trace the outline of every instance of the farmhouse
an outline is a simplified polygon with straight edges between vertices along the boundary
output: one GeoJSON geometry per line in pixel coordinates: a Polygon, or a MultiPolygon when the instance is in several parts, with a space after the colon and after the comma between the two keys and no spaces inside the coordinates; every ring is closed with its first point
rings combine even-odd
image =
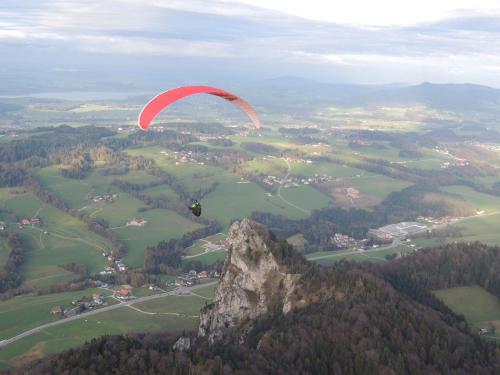
{"type": "Polygon", "coordinates": [[[0,221],[0,231],[2,231],[6,229],[6,223],[4,221],[0,221]]]}
{"type": "Polygon", "coordinates": [[[92,298],[95,305],[99,305],[103,304],[103,300],[100,294],[96,293],[93,293],[92,298]]]}
{"type": "Polygon", "coordinates": [[[40,225],[41,223],[41,218],[39,217],[33,217],[30,219],[30,223],[33,225],[40,225]]]}
{"type": "Polygon", "coordinates": [[[132,290],[130,289],[123,288],[115,292],[115,297],[121,300],[125,301],[133,298],[132,290]]]}
{"type": "Polygon", "coordinates": [[[208,276],[209,276],[207,271],[205,270],[202,271],[198,273],[198,278],[200,279],[204,278],[208,278],[208,276]]]}
{"type": "Polygon", "coordinates": [[[178,276],[180,277],[176,277],[175,281],[175,285],[178,286],[183,286],[187,285],[187,283],[186,278],[178,276]]]}
{"type": "Polygon", "coordinates": [[[147,224],[147,221],[141,218],[134,218],[134,219],[126,223],[127,226],[137,226],[141,227],[147,224]]]}
{"type": "Polygon", "coordinates": [[[59,314],[63,314],[63,310],[62,306],[58,305],[56,305],[52,307],[50,311],[51,314],[55,315],[59,314]]]}
{"type": "Polygon", "coordinates": [[[105,195],[98,195],[91,198],[92,201],[96,203],[101,202],[106,202],[111,203],[115,200],[114,199],[118,197],[118,195],[116,194],[107,194],[105,195]]]}
{"type": "Polygon", "coordinates": [[[30,225],[30,220],[29,220],[25,218],[24,218],[20,220],[20,224],[23,225],[30,225]]]}

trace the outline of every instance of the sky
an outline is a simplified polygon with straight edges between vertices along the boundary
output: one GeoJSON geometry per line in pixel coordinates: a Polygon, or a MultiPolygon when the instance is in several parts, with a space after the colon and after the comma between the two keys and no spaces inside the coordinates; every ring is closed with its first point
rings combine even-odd
{"type": "Polygon", "coordinates": [[[97,81],[103,87],[121,84],[125,87],[154,85],[157,81],[211,83],[222,81],[252,82],[283,76],[297,76],[328,82],[378,84],[384,83],[467,82],[500,87],[500,0],[437,0],[403,1],[389,0],[309,1],[263,0],[27,0],[1,0],[0,5],[0,79],[9,90],[18,87],[41,90],[46,85],[56,88],[68,84],[92,87],[97,81]]]}

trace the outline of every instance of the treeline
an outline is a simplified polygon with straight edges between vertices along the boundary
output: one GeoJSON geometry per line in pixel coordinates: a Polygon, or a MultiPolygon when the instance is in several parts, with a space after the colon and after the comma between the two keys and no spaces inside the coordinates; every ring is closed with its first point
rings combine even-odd
{"type": "Polygon", "coordinates": [[[224,147],[230,147],[234,145],[234,143],[231,139],[227,138],[216,138],[214,139],[209,139],[208,142],[210,144],[213,146],[224,147]]]}
{"type": "Polygon", "coordinates": [[[165,129],[161,131],[138,132],[131,135],[128,138],[132,145],[136,145],[141,146],[145,143],[152,145],[156,145],[178,151],[181,146],[188,143],[195,142],[199,139],[192,135],[185,132],[181,133],[170,129],[165,129]]]}
{"type": "Polygon", "coordinates": [[[22,185],[28,176],[28,172],[23,168],[17,165],[9,163],[0,163],[0,187],[9,187],[18,186],[22,185]]]}
{"type": "Polygon", "coordinates": [[[25,247],[21,238],[18,234],[10,232],[5,233],[0,231],[0,236],[7,238],[8,244],[10,251],[7,259],[0,271],[0,293],[4,293],[21,285],[22,281],[19,269],[25,260],[26,256],[26,252],[25,247]]]}
{"type": "Polygon", "coordinates": [[[484,245],[478,242],[472,243],[454,243],[430,249],[424,249],[413,255],[406,256],[384,265],[384,274],[391,283],[407,291],[422,289],[429,291],[460,286],[477,285],[481,286],[500,299],[500,247],[484,245]]]}
{"type": "Polygon", "coordinates": [[[281,151],[277,148],[271,145],[261,143],[257,142],[241,142],[240,146],[245,150],[250,152],[267,155],[273,155],[277,156],[281,155],[281,151]]]}
{"type": "Polygon", "coordinates": [[[162,241],[157,245],[152,247],[148,247],[145,252],[144,268],[146,272],[157,273],[173,273],[182,266],[182,257],[184,254],[184,249],[192,245],[196,240],[218,233],[221,229],[221,225],[215,221],[211,221],[210,224],[204,227],[185,234],[179,240],[162,241]]]}
{"type": "Polygon", "coordinates": [[[91,146],[102,145],[102,138],[111,136],[115,134],[114,132],[104,128],[91,126],[83,127],[71,127],[66,125],[62,125],[58,127],[40,129],[41,134],[37,135],[32,135],[26,139],[15,140],[5,143],[0,143],[0,162],[15,162],[33,157],[44,158],[48,158],[53,151],[62,149],[67,150],[72,149],[78,145],[91,146]]]}

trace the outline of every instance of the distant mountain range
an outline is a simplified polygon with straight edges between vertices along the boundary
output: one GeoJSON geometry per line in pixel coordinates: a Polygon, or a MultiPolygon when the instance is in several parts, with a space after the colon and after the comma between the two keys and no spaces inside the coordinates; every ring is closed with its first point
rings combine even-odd
{"type": "Polygon", "coordinates": [[[500,90],[485,86],[470,84],[435,84],[426,82],[418,85],[383,89],[361,95],[356,98],[353,98],[354,102],[359,101],[359,104],[370,105],[385,105],[389,104],[396,105],[402,105],[423,104],[431,107],[454,110],[489,111],[498,111],[500,108],[500,90]]]}
{"type": "Polygon", "coordinates": [[[264,99],[269,100],[287,105],[286,100],[292,100],[292,102],[300,102],[300,98],[307,103],[328,103],[349,106],[367,106],[416,105],[420,104],[438,109],[476,111],[500,112],[500,90],[486,86],[465,83],[461,84],[436,84],[427,82],[416,85],[399,84],[377,85],[335,84],[318,82],[307,79],[292,77],[283,77],[254,83],[249,88],[251,96],[255,96],[255,100],[260,101],[264,99]]]}

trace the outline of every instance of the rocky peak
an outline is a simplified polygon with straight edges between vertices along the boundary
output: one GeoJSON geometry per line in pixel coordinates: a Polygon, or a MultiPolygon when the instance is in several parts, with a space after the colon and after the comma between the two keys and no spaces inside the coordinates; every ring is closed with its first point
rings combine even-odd
{"type": "MultiPolygon", "coordinates": [[[[273,237],[270,232],[261,225],[245,217],[241,222],[236,222],[230,227],[228,236],[229,250],[215,295],[215,302],[202,310],[200,317],[199,336],[208,336],[210,343],[224,340],[230,331],[232,327],[239,327],[241,332],[248,331],[255,319],[266,314],[272,309],[279,309],[285,313],[291,310],[293,305],[291,298],[301,275],[289,273],[289,267],[277,258],[273,253],[273,237]]],[[[243,333],[240,339],[245,338],[243,333]]]]}

